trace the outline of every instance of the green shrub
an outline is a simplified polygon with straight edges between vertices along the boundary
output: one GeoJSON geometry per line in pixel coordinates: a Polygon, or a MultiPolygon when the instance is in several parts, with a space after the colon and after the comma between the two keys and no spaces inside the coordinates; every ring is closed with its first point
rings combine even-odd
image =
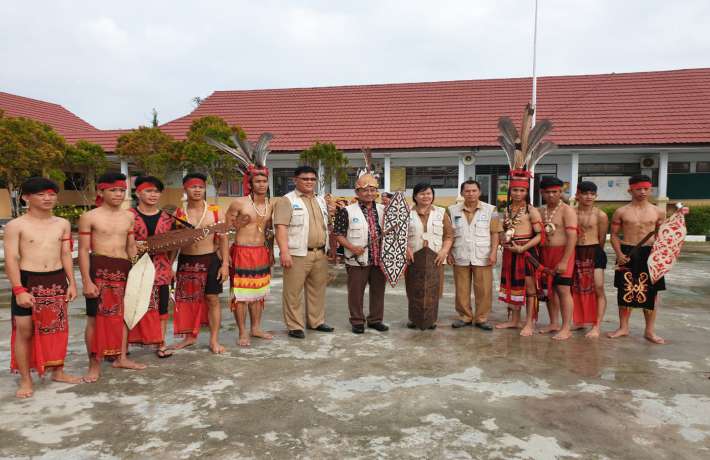
{"type": "Polygon", "coordinates": [[[689,235],[710,235],[710,206],[694,206],[690,208],[690,213],[686,217],[686,224],[689,235]]]}
{"type": "Polygon", "coordinates": [[[603,205],[605,206],[600,206],[600,208],[608,217],[610,223],[612,221],[612,217],[614,213],[621,205],[603,205]]]}
{"type": "Polygon", "coordinates": [[[70,221],[72,228],[76,228],[78,224],[79,217],[85,212],[92,208],[88,206],[70,205],[62,205],[54,208],[54,213],[55,215],[66,219],[70,221]]]}

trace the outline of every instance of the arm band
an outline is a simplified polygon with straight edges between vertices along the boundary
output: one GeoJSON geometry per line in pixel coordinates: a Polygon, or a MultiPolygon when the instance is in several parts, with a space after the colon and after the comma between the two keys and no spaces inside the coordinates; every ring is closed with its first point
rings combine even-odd
{"type": "Polygon", "coordinates": [[[28,291],[26,287],[19,285],[21,286],[14,286],[12,289],[12,293],[15,297],[16,296],[22,293],[27,293],[28,291]]]}

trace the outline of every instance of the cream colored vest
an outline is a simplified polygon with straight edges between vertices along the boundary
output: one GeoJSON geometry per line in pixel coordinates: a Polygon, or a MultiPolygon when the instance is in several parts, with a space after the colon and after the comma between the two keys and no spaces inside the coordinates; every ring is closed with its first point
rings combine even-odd
{"type": "MultiPolygon", "coordinates": [[[[365,247],[365,252],[356,258],[347,248],[344,249],[345,257],[345,263],[349,265],[360,266],[368,265],[369,255],[369,226],[359,203],[354,203],[345,208],[348,215],[348,229],[346,238],[352,245],[365,247]]],[[[383,227],[384,215],[384,206],[380,204],[376,204],[376,208],[381,229],[383,227]]]]}
{"type": "Polygon", "coordinates": [[[463,203],[453,205],[448,208],[449,212],[454,228],[455,235],[452,253],[456,265],[462,265],[487,266],[490,253],[490,247],[491,241],[490,230],[491,220],[496,211],[494,206],[486,203],[481,203],[480,209],[474,215],[473,221],[469,224],[463,209],[463,203]]]}
{"type": "Polygon", "coordinates": [[[443,243],[443,222],[445,209],[437,206],[432,206],[427,225],[426,232],[424,229],[420,218],[415,210],[410,211],[408,244],[413,253],[418,251],[424,247],[423,241],[427,239],[429,248],[436,252],[441,250],[443,243]]]}
{"type": "MultiPolygon", "coordinates": [[[[288,229],[288,245],[290,254],[294,256],[306,256],[308,251],[309,216],[308,209],[302,199],[296,194],[296,190],[286,194],[285,196],[290,201],[292,208],[292,214],[288,229]]],[[[321,209],[322,214],[326,245],[326,252],[328,247],[328,236],[327,232],[328,218],[328,214],[325,201],[321,196],[316,196],[316,200],[321,209]]]]}

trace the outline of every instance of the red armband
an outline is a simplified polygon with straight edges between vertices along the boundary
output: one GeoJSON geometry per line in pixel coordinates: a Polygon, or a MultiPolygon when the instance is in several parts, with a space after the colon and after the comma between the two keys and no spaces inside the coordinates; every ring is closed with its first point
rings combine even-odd
{"type": "Polygon", "coordinates": [[[70,251],[73,251],[73,239],[70,234],[70,236],[66,238],[62,238],[61,240],[62,242],[67,241],[69,241],[70,251]]]}
{"type": "Polygon", "coordinates": [[[27,293],[28,291],[26,287],[19,285],[21,286],[16,286],[12,287],[12,293],[15,297],[16,296],[22,293],[27,293]]]}

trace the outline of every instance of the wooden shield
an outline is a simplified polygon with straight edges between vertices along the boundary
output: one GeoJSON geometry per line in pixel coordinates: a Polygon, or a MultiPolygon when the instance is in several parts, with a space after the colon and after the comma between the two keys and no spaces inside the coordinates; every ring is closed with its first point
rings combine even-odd
{"type": "Polygon", "coordinates": [[[152,293],[153,286],[155,275],[155,267],[149,255],[146,252],[131,269],[128,275],[124,298],[124,320],[129,330],[135,327],[148,310],[152,293]]]}
{"type": "Polygon", "coordinates": [[[435,265],[436,253],[427,246],[414,253],[414,262],[408,266],[406,278],[410,320],[420,329],[424,330],[434,325],[438,316],[438,306],[441,289],[441,283],[440,268],[435,265]]]}
{"type": "Polygon", "coordinates": [[[679,256],[682,247],[684,243],[687,232],[683,213],[679,210],[667,219],[659,226],[654,244],[647,262],[649,272],[651,279],[651,283],[654,284],[669,271],[679,256]]]}
{"type": "Polygon", "coordinates": [[[407,267],[406,260],[406,253],[408,234],[408,226],[410,209],[402,192],[396,192],[387,206],[384,211],[383,234],[381,248],[381,268],[388,282],[394,287],[397,283],[407,267]]]}

